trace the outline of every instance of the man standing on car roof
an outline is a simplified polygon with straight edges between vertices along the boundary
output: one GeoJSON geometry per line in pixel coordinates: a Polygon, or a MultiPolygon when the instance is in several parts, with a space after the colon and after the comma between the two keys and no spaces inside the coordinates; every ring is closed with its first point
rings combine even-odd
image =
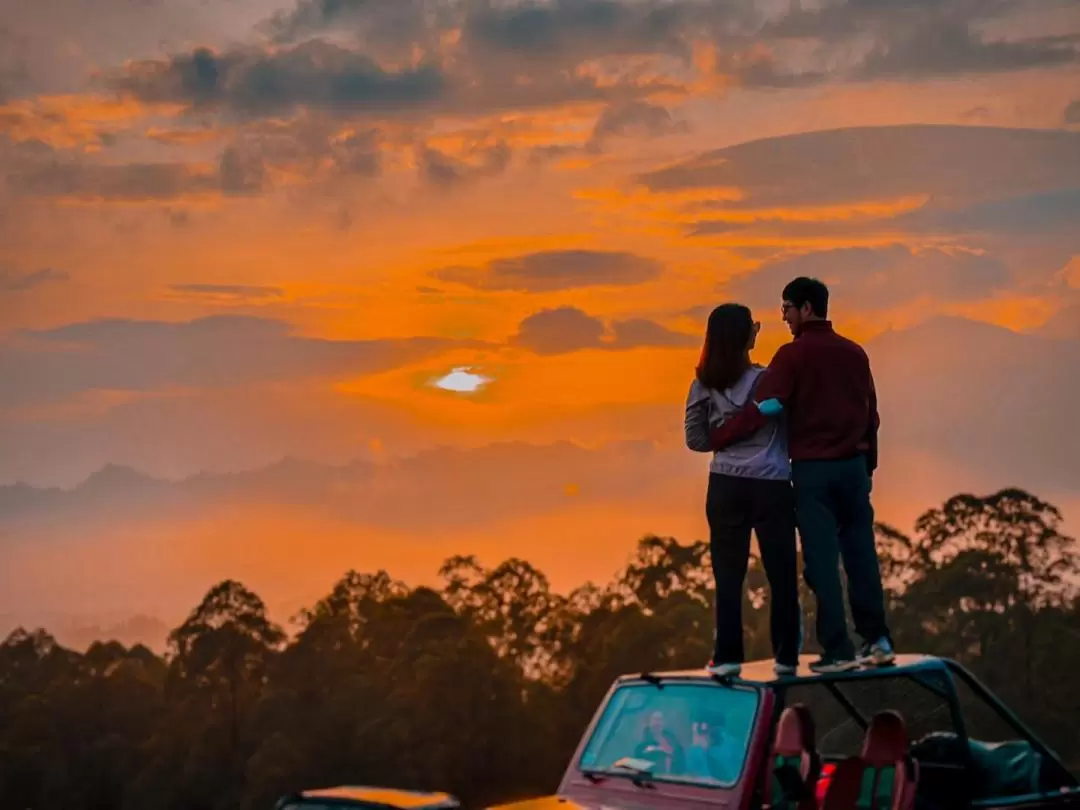
{"type": "Polygon", "coordinates": [[[817,600],[817,633],[824,655],[810,667],[815,672],[838,672],[855,668],[861,663],[886,664],[895,659],[885,615],[883,588],[875,544],[874,514],[870,499],[873,473],[877,466],[877,435],[880,422],[874,383],[867,354],[858,344],[835,333],[828,318],[828,288],[820,280],[802,277],[792,280],[782,292],[782,314],[795,340],[779,348],[757,387],[754,401],[710,433],[712,449],[719,450],[760,429],[770,417],[786,414],[798,527],[802,546],[805,577],[817,600]],[[839,566],[841,558],[848,576],[850,604],[856,631],[865,642],[857,654],[847,630],[839,566]]]}

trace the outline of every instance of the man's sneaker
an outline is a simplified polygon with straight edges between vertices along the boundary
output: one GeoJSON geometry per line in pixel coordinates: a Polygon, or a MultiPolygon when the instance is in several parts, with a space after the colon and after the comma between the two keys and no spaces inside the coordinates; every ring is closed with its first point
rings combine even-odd
{"type": "Polygon", "coordinates": [[[859,662],[853,658],[838,658],[830,656],[824,656],[809,665],[810,670],[816,673],[822,674],[843,672],[852,670],[858,668],[859,662]]]}
{"type": "Polygon", "coordinates": [[[774,665],[774,673],[779,677],[794,676],[797,671],[797,665],[785,664],[777,662],[774,665]]]}
{"type": "Polygon", "coordinates": [[[858,656],[858,660],[860,664],[873,666],[882,666],[890,664],[895,660],[895,653],[889,640],[883,637],[877,641],[869,644],[865,644],[860,650],[858,656]]]}
{"type": "Polygon", "coordinates": [[[741,663],[716,663],[711,660],[706,666],[706,670],[713,675],[725,677],[733,677],[739,675],[741,671],[741,663]]]}

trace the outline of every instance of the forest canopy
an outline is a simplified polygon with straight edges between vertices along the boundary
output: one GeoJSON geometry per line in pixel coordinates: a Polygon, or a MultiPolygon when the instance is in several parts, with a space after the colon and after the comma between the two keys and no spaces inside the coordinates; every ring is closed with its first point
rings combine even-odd
{"type": "MultiPolygon", "coordinates": [[[[81,653],[62,647],[46,630],[16,630],[0,646],[0,790],[3,806],[49,810],[271,808],[278,797],[294,789],[350,783],[450,791],[473,807],[553,790],[585,726],[614,677],[628,672],[702,666],[711,653],[712,609],[707,542],[681,544],[671,537],[645,536],[626,565],[607,585],[586,584],[566,596],[552,591],[543,572],[515,557],[489,569],[467,554],[444,561],[440,588],[410,587],[385,572],[346,572],[328,594],[284,628],[272,621],[262,599],[238,581],[218,582],[169,636],[166,655],[102,639],[81,653]]],[[[971,669],[1075,769],[1080,765],[1080,700],[1073,684],[1080,665],[1080,553],[1076,540],[1063,534],[1060,511],[1026,491],[1007,489],[985,497],[960,494],[921,515],[910,534],[879,523],[876,530],[897,649],[949,656],[971,669]]],[[[744,610],[749,658],[769,658],[766,580],[755,559],[748,576],[744,610]]],[[[808,649],[815,649],[812,596],[803,590],[808,649]]]]}

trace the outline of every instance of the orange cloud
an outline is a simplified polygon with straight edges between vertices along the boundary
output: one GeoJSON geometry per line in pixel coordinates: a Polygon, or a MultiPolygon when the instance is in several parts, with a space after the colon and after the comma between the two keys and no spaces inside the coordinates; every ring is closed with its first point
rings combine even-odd
{"type": "Polygon", "coordinates": [[[0,106],[0,132],[15,142],[39,141],[57,149],[81,149],[85,151],[95,151],[112,136],[130,129],[137,121],[150,115],[175,113],[180,108],[157,105],[152,107],[130,98],[114,98],[86,95],[64,95],[60,96],[41,96],[29,99],[17,99],[0,106]]]}
{"type": "Polygon", "coordinates": [[[198,129],[169,129],[158,127],[152,127],[145,133],[148,139],[165,144],[179,146],[197,146],[223,139],[229,136],[231,130],[225,129],[202,128],[198,129]]]}
{"type": "Polygon", "coordinates": [[[1046,296],[1007,294],[945,308],[950,313],[1017,331],[1027,331],[1046,323],[1059,307],[1058,303],[1046,296]]]}

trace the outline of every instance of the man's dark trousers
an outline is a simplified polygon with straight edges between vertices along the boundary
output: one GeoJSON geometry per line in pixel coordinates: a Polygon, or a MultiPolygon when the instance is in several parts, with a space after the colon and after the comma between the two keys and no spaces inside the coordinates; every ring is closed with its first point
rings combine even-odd
{"type": "Polygon", "coordinates": [[[839,564],[842,559],[847,576],[849,599],[856,631],[867,644],[889,636],[884,609],[884,597],[874,535],[874,514],[870,499],[870,480],[864,455],[846,459],[795,461],[792,470],[797,519],[804,559],[804,577],[817,599],[817,636],[826,657],[843,660],[853,658],[855,650],[847,631],[839,564]]]}

